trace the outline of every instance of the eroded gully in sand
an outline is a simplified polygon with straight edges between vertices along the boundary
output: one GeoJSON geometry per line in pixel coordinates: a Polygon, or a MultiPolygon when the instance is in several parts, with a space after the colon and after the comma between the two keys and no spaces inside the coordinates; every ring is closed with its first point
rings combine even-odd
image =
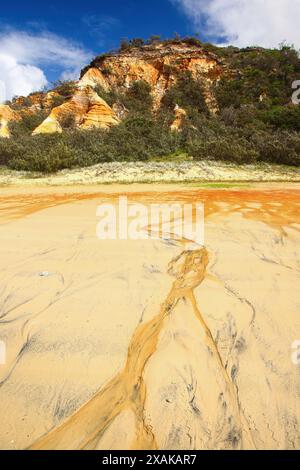
{"type": "Polygon", "coordinates": [[[217,364],[226,384],[227,390],[231,400],[231,405],[235,412],[235,419],[244,435],[244,441],[248,448],[253,446],[252,438],[243,414],[240,409],[235,386],[228,375],[223,363],[216,343],[207,324],[202,316],[194,295],[194,289],[200,285],[205,277],[209,259],[207,250],[203,247],[195,250],[185,250],[169,263],[168,273],[175,277],[172,287],[157,316],[145,324],[137,326],[129,346],[126,364],[123,370],[119,373],[87,403],[65,422],[60,426],[47,434],[32,445],[30,449],[95,449],[105,432],[116,417],[122,412],[129,408],[134,413],[136,426],[135,432],[136,438],[131,447],[133,449],[157,449],[157,444],[155,436],[150,426],[145,421],[145,403],[147,392],[147,386],[144,379],[144,373],[146,365],[156,350],[160,334],[167,316],[172,316],[172,312],[179,301],[183,299],[190,304],[196,317],[204,330],[206,345],[217,364]]]}

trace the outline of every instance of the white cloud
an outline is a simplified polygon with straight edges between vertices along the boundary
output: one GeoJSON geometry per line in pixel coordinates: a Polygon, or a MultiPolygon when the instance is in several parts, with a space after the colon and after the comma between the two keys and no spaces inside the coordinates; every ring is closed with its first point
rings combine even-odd
{"type": "Polygon", "coordinates": [[[6,30],[0,33],[0,102],[11,98],[16,95],[26,95],[33,91],[38,90],[46,86],[48,82],[43,69],[45,67],[52,66],[59,67],[62,71],[62,77],[77,78],[81,67],[89,62],[92,54],[79,45],[59,36],[46,32],[35,34],[19,31],[6,30]]]}
{"type": "Polygon", "coordinates": [[[284,41],[295,45],[298,49],[300,46],[300,30],[299,26],[300,10],[300,0],[171,0],[172,3],[180,6],[185,13],[194,23],[198,28],[200,33],[204,32],[207,37],[212,40],[216,37],[221,37],[225,43],[228,43],[243,47],[251,45],[259,45],[265,47],[276,47],[284,41]]]}

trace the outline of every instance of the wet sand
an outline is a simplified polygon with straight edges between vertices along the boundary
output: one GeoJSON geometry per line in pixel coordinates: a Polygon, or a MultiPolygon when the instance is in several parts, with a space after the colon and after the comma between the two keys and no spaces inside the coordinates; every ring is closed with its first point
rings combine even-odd
{"type": "Polygon", "coordinates": [[[300,449],[300,368],[292,362],[292,343],[300,337],[299,296],[299,219],[300,189],[298,185],[265,185],[248,188],[226,189],[205,189],[172,185],[47,188],[2,188],[0,198],[0,338],[6,344],[6,363],[0,365],[0,449],[300,449]],[[103,202],[117,203],[119,194],[127,194],[129,200],[146,204],[153,202],[203,202],[205,209],[205,246],[181,240],[171,240],[165,236],[155,240],[99,240],[96,236],[96,207],[103,202]]]}

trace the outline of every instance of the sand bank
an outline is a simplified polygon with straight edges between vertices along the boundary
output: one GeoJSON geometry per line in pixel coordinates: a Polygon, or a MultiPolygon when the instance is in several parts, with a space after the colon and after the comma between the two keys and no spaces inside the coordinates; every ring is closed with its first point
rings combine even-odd
{"type": "Polygon", "coordinates": [[[0,186],[6,185],[31,186],[54,186],[70,185],[112,184],[121,183],[125,184],[140,183],[158,183],[217,182],[263,182],[300,182],[300,170],[296,167],[263,163],[246,165],[239,165],[231,163],[202,160],[198,162],[192,161],[124,162],[114,162],[98,164],[91,167],[60,171],[53,175],[31,174],[27,172],[22,172],[7,170],[0,171],[0,186]]]}

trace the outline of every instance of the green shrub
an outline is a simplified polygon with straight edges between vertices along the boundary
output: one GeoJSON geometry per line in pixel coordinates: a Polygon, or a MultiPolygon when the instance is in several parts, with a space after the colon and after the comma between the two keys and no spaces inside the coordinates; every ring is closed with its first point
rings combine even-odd
{"type": "Polygon", "coordinates": [[[232,50],[228,48],[221,49],[220,52],[225,58],[234,76],[224,76],[217,85],[215,89],[219,104],[221,108],[231,106],[239,107],[243,104],[255,104],[259,107],[261,95],[265,97],[264,101],[266,106],[284,105],[290,102],[291,98],[291,84],[300,74],[300,61],[298,53],[293,47],[283,45],[280,49],[249,48],[232,50]]]}
{"type": "Polygon", "coordinates": [[[176,104],[184,109],[188,112],[194,111],[201,112],[207,112],[207,107],[205,102],[201,83],[193,78],[190,72],[184,72],[179,75],[177,80],[175,84],[169,89],[164,97],[162,102],[163,108],[165,108],[173,111],[176,104]]]}
{"type": "Polygon", "coordinates": [[[247,139],[244,135],[237,130],[226,127],[216,119],[214,119],[205,127],[199,130],[192,129],[187,138],[187,152],[196,160],[204,160],[202,159],[213,160],[228,161],[238,163],[254,163],[259,157],[258,153],[251,141],[247,139]]]}
{"type": "Polygon", "coordinates": [[[126,118],[119,126],[114,127],[109,131],[95,130],[66,130],[63,134],[43,135],[31,136],[27,134],[19,134],[14,140],[0,139],[0,165],[4,165],[17,170],[24,170],[48,173],[67,168],[88,166],[97,163],[113,161],[145,161],[159,157],[166,157],[181,152],[185,152],[197,160],[203,159],[228,161],[238,163],[251,163],[257,161],[262,161],[300,166],[300,136],[298,132],[265,130],[249,127],[229,127],[217,118],[209,118],[204,115],[198,119],[198,128],[188,122],[181,133],[170,132],[169,127],[160,121],[148,116],[137,115],[126,118]]]}
{"type": "Polygon", "coordinates": [[[154,44],[158,44],[162,42],[161,37],[160,35],[151,35],[148,41],[148,43],[152,45],[154,44]]]}
{"type": "Polygon", "coordinates": [[[121,96],[120,95],[117,91],[114,90],[106,91],[102,86],[98,85],[95,88],[95,90],[99,97],[100,97],[110,106],[111,106],[118,101],[122,100],[121,96]]]}
{"type": "Polygon", "coordinates": [[[12,159],[15,158],[21,157],[24,153],[24,149],[21,142],[18,142],[14,140],[10,139],[6,139],[0,138],[0,165],[6,166],[10,166],[11,164],[12,159]]]}
{"type": "Polygon", "coordinates": [[[111,107],[114,103],[119,102],[127,108],[131,114],[140,114],[151,113],[153,102],[151,94],[151,87],[147,82],[143,81],[134,81],[131,85],[127,92],[121,94],[115,90],[106,91],[104,88],[99,85],[95,86],[95,90],[99,96],[104,99],[111,107]]]}
{"type": "Polygon", "coordinates": [[[124,40],[123,38],[120,44],[119,50],[120,52],[124,52],[130,50],[131,46],[130,42],[126,37],[124,40]]]}
{"type": "Polygon", "coordinates": [[[282,106],[272,107],[271,109],[264,112],[261,115],[263,121],[277,128],[300,131],[300,106],[292,105],[288,106],[282,106]]]}
{"type": "Polygon", "coordinates": [[[130,117],[125,120],[118,126],[111,129],[111,131],[104,136],[104,143],[107,149],[109,148],[111,157],[116,160],[146,160],[151,157],[168,155],[172,153],[178,148],[179,136],[173,134],[168,128],[164,128],[151,117],[146,117],[138,116],[136,117],[130,117]]]}
{"type": "Polygon", "coordinates": [[[31,135],[34,129],[35,129],[45,120],[49,113],[50,112],[43,110],[35,111],[33,114],[29,113],[23,113],[21,121],[11,121],[9,124],[10,131],[13,139],[18,139],[18,137],[25,135],[31,135]]]}
{"type": "Polygon", "coordinates": [[[200,160],[204,159],[209,160],[215,160],[239,163],[237,164],[246,163],[252,163],[256,161],[258,157],[257,151],[248,147],[244,142],[238,142],[240,141],[233,142],[229,139],[222,138],[220,139],[206,141],[204,140],[197,140],[189,144],[188,149],[189,154],[194,157],[195,160],[200,160]]]}
{"type": "Polygon", "coordinates": [[[61,119],[60,120],[61,127],[64,129],[71,129],[75,127],[76,123],[76,116],[74,113],[70,112],[68,113],[63,115],[61,119]]]}
{"type": "Polygon", "coordinates": [[[14,141],[0,140],[0,164],[5,165],[17,170],[24,170],[50,173],[64,168],[83,167],[102,162],[132,160],[145,160],[155,157],[164,156],[174,153],[181,145],[181,136],[173,133],[151,117],[136,116],[125,119],[119,126],[113,127],[110,131],[92,130],[67,130],[62,134],[42,134],[34,136],[26,135],[19,135],[14,141]]]}
{"type": "Polygon", "coordinates": [[[74,91],[75,83],[74,81],[68,80],[64,81],[60,80],[59,81],[54,83],[54,90],[62,96],[64,97],[68,97],[72,95],[74,91]]]}
{"type": "Polygon", "coordinates": [[[130,41],[130,45],[133,47],[135,47],[139,48],[145,45],[145,43],[146,43],[144,39],[140,38],[134,38],[130,41]]]}
{"type": "Polygon", "coordinates": [[[65,102],[66,98],[64,96],[60,95],[56,95],[51,98],[51,105],[50,109],[52,109],[61,105],[65,102]]]}
{"type": "Polygon", "coordinates": [[[125,106],[132,114],[136,113],[147,114],[151,113],[152,109],[153,101],[151,94],[151,86],[147,82],[143,81],[136,81],[132,83],[132,84],[126,94],[123,96],[122,101],[125,106]]]}
{"type": "Polygon", "coordinates": [[[291,165],[296,166],[300,166],[300,134],[295,132],[281,131],[283,132],[277,131],[278,132],[270,133],[262,132],[253,134],[251,140],[259,155],[259,160],[272,163],[291,165]]]}

